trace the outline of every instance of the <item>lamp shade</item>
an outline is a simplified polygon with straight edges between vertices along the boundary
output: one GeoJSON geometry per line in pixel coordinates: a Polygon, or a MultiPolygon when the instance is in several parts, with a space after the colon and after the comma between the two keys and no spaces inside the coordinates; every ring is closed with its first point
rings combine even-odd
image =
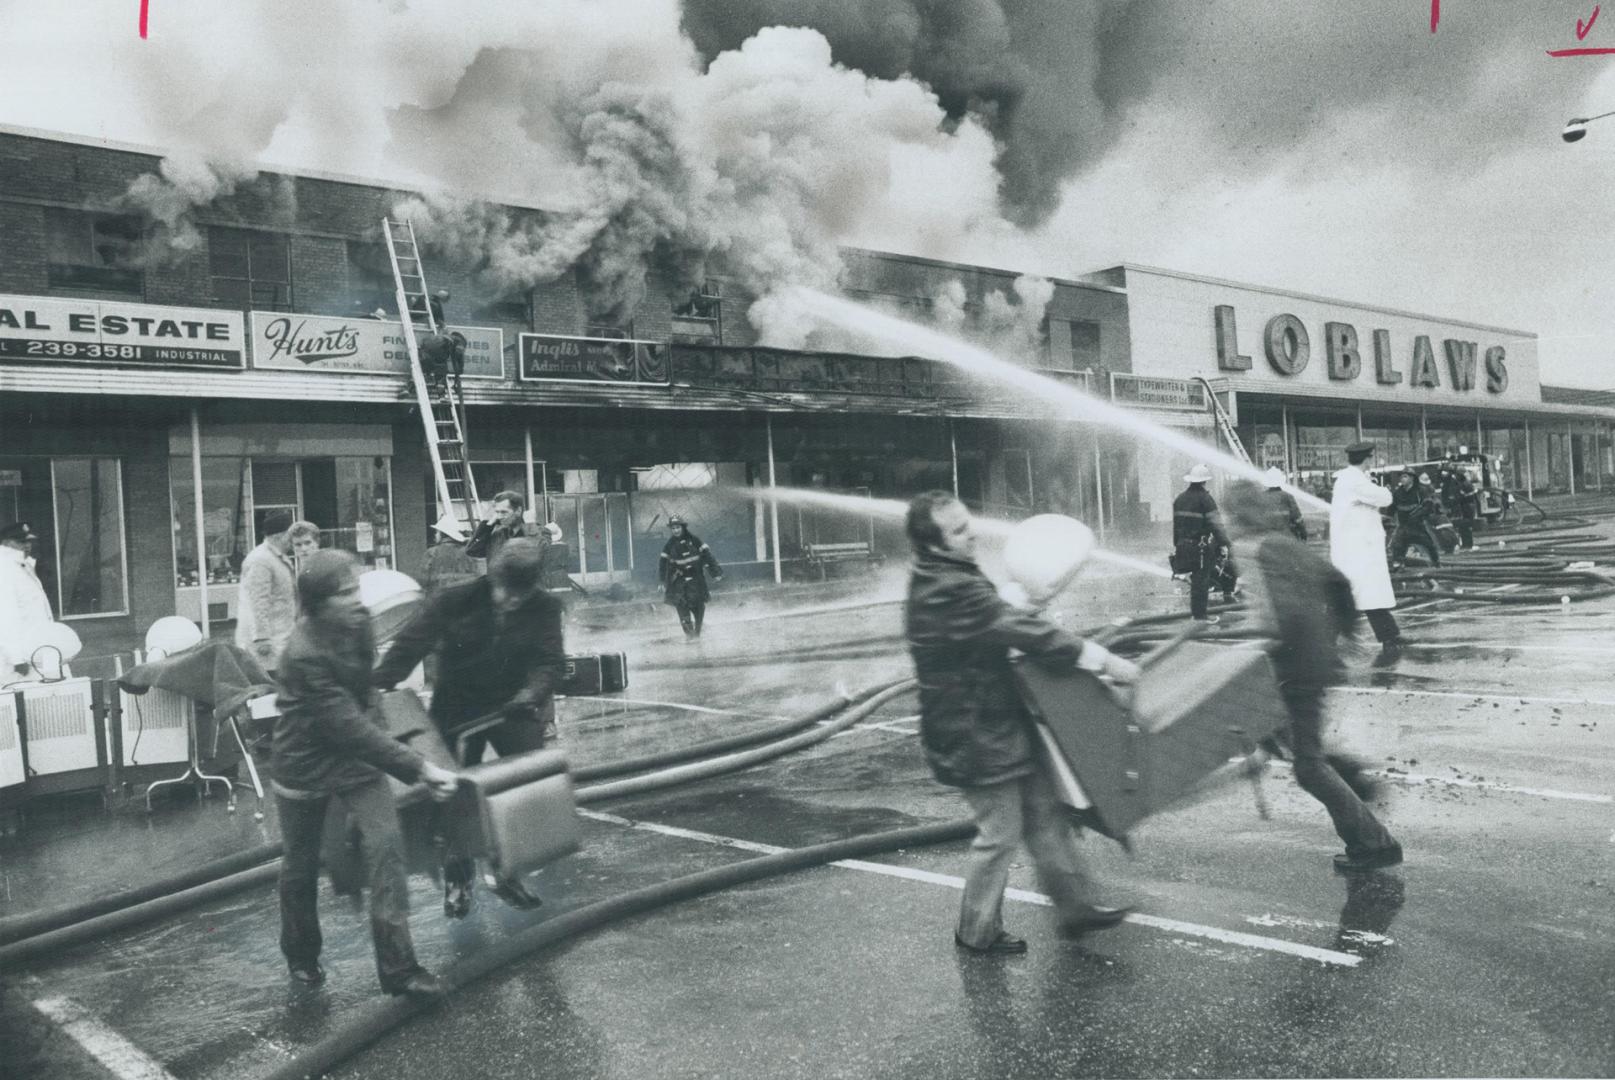
{"type": "Polygon", "coordinates": [[[145,639],[145,649],[148,654],[160,654],[164,658],[199,644],[202,640],[202,633],[199,626],[190,619],[177,615],[160,618],[148,629],[145,639]]]}
{"type": "Polygon", "coordinates": [[[1072,518],[1063,515],[1045,514],[1026,519],[1011,529],[1003,551],[1004,565],[1009,578],[1024,591],[1030,601],[1037,604],[1046,603],[1070,584],[1094,549],[1094,535],[1086,526],[1072,518]]]}
{"type": "Polygon", "coordinates": [[[408,575],[393,569],[373,569],[359,575],[360,598],[370,612],[377,645],[383,645],[392,640],[413,615],[423,595],[420,585],[408,575]]]}

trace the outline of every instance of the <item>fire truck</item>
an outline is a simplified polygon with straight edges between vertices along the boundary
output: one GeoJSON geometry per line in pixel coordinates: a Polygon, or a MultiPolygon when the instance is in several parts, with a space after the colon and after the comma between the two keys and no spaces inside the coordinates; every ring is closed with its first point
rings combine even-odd
{"type": "Polygon", "coordinates": [[[1441,459],[1428,461],[1379,466],[1368,470],[1370,476],[1381,485],[1394,488],[1398,475],[1411,472],[1416,482],[1421,474],[1428,474],[1449,516],[1456,510],[1452,497],[1458,474],[1467,475],[1473,483],[1480,498],[1480,515],[1489,524],[1499,523],[1513,506],[1515,500],[1508,490],[1501,485],[1501,473],[1498,460],[1481,454],[1463,452],[1441,459]]]}

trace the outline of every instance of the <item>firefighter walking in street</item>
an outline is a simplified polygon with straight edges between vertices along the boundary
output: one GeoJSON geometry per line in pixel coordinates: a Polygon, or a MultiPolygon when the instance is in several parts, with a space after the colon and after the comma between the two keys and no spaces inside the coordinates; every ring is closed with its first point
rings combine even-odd
{"type": "Polygon", "coordinates": [[[1217,622],[1217,617],[1208,615],[1209,595],[1215,577],[1227,595],[1232,593],[1232,584],[1225,579],[1232,576],[1232,571],[1218,572],[1229,554],[1228,542],[1217,519],[1217,503],[1206,488],[1213,475],[1204,464],[1196,464],[1184,478],[1189,487],[1175,499],[1173,505],[1174,522],[1172,570],[1189,576],[1191,611],[1193,619],[1204,622],[1217,622]]]}
{"type": "Polygon", "coordinates": [[[664,588],[664,601],[677,610],[680,623],[687,638],[700,638],[705,608],[710,596],[705,575],[709,571],[714,581],[722,581],[721,568],[708,546],[690,532],[683,517],[673,516],[667,521],[672,534],[661,552],[659,567],[659,580],[664,588]]]}

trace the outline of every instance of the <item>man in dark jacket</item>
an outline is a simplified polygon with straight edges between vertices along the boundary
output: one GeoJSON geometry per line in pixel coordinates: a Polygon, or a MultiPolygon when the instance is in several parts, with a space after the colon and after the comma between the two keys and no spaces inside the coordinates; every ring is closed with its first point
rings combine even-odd
{"type": "Polygon", "coordinates": [[[1308,531],[1297,501],[1292,494],[1282,489],[1287,477],[1276,467],[1270,467],[1265,474],[1267,497],[1276,509],[1288,532],[1298,540],[1305,542],[1308,538],[1308,531]]]}
{"type": "MultiPolygon", "coordinates": [[[[1209,468],[1197,463],[1184,478],[1189,487],[1174,500],[1174,572],[1189,574],[1192,618],[1205,622],[1218,622],[1208,612],[1209,594],[1214,577],[1218,579],[1226,594],[1232,592],[1232,581],[1225,584],[1219,567],[1229,554],[1228,542],[1217,519],[1217,504],[1205,486],[1212,478],[1209,468]]],[[[1228,567],[1227,574],[1232,578],[1232,570],[1228,567]]]]}
{"type": "Polygon", "coordinates": [[[1472,478],[1465,472],[1458,470],[1454,500],[1456,505],[1454,525],[1459,535],[1464,550],[1474,550],[1474,522],[1480,518],[1480,496],[1472,478]]]}
{"type": "Polygon", "coordinates": [[[487,516],[477,527],[466,547],[466,554],[473,558],[487,559],[491,566],[503,544],[514,538],[531,538],[536,530],[530,529],[524,519],[525,501],[523,496],[515,491],[504,490],[494,496],[487,516]]]}
{"type": "Polygon", "coordinates": [[[1399,475],[1393,494],[1392,508],[1396,522],[1396,528],[1392,534],[1390,563],[1393,569],[1401,569],[1409,545],[1421,547],[1432,566],[1440,566],[1440,546],[1429,520],[1433,498],[1421,490],[1412,472],[1404,472],[1399,475]]]}
{"type": "MultiPolygon", "coordinates": [[[[543,554],[536,542],[517,538],[502,545],[487,576],[442,590],[429,598],[388,649],[374,673],[374,686],[388,689],[403,679],[429,654],[435,655],[436,671],[430,713],[451,746],[461,730],[475,722],[502,716],[500,724],[466,738],[463,764],[478,764],[490,742],[502,757],[542,748],[555,731],[554,690],[566,673],[561,603],[542,588],[543,554]]],[[[458,919],[468,913],[475,861],[452,851],[444,862],[445,914],[458,919]]],[[[538,902],[515,881],[501,882],[498,893],[509,902],[526,908],[538,902]]]]}
{"type": "Polygon", "coordinates": [[[906,528],[915,553],[905,613],[905,630],[919,682],[922,747],[938,781],[961,789],[977,826],[955,937],[957,946],[976,952],[1022,953],[1027,943],[1002,929],[1001,908],[1011,864],[1022,842],[1030,849],[1042,885],[1056,905],[1062,932],[1069,936],[1117,924],[1128,909],[1096,906],[1096,890],[1077,849],[1073,828],[1056,799],[1053,785],[1034,754],[1035,731],[1012,675],[1010,648],[1018,649],[1042,665],[1068,670],[1080,665],[1127,682],[1137,675],[1136,666],[1005,602],[975,562],[973,522],[968,510],[951,494],[934,490],[911,501],[906,528]]]}
{"type": "Polygon", "coordinates": [[[1249,612],[1255,628],[1266,632],[1275,643],[1270,653],[1291,720],[1286,734],[1297,783],[1325,806],[1347,851],[1333,858],[1338,871],[1353,872],[1391,866],[1402,861],[1402,848],[1363,802],[1375,789],[1361,762],[1323,750],[1322,699],[1328,687],[1342,680],[1337,636],[1350,629],[1357,615],[1349,582],[1334,567],[1282,532],[1265,492],[1250,483],[1237,482],[1226,493],[1232,524],[1237,533],[1236,552],[1245,571],[1249,612]]]}
{"type": "Polygon", "coordinates": [[[279,715],[273,731],[272,776],[284,849],[280,874],[281,946],[293,978],[311,986],[325,979],[319,960],[322,944],[316,901],[322,829],[328,803],[334,798],[347,812],[359,832],[368,881],[371,931],[381,986],[389,993],[436,997],[442,990],[434,977],[417,964],[408,925],[408,898],[402,842],[387,774],[407,783],[425,780],[435,798],[448,799],[456,791],[457,775],[430,763],[386,733],[378,721],[370,684],[374,650],[369,614],[359,599],[356,560],[345,551],[312,552],[297,583],[301,612],[277,666],[279,715]]]}
{"type": "Polygon", "coordinates": [[[715,581],[722,580],[722,571],[710,548],[690,532],[683,518],[674,515],[667,521],[672,533],[661,554],[659,564],[659,579],[664,588],[664,602],[675,607],[686,638],[700,638],[705,607],[710,597],[705,575],[709,570],[715,581]]]}

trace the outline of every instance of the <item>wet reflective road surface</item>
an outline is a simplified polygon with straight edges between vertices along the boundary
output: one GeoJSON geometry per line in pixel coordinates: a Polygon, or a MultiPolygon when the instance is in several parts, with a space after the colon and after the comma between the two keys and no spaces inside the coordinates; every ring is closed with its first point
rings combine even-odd
{"type": "MultiPolygon", "coordinates": [[[[1137,905],[1133,921],[1070,943],[1057,937],[1025,858],[1013,873],[1005,924],[1031,941],[1025,957],[963,956],[951,941],[965,844],[918,848],[776,877],[610,924],[525,958],[466,988],[335,1069],[334,1076],[621,1077],[1355,1076],[1608,1075],[1615,1072],[1615,814],[1615,600],[1554,610],[1494,608],[1444,600],[1400,613],[1413,647],[1392,671],[1371,669],[1366,627],[1346,686],[1329,699],[1338,740],[1382,768],[1388,784],[1379,810],[1408,852],[1404,867],[1349,879],[1331,873],[1337,842],[1324,811],[1277,769],[1264,784],[1272,819],[1262,821],[1244,784],[1145,822],[1131,854],[1092,835],[1083,846],[1112,901],[1137,905]]],[[[917,746],[912,694],[820,745],[743,772],[586,807],[584,849],[532,879],[546,906],[519,913],[480,891],[470,919],[448,923],[429,877],[412,877],[413,933],[424,964],[437,970],[505,945],[520,930],[631,889],[787,848],[964,816],[963,800],[931,779],[917,746]]],[[[252,1077],[271,1071],[378,1000],[365,917],[348,902],[321,891],[327,985],[295,990],[283,975],[274,890],[262,886],[153,925],[113,935],[4,972],[13,994],[31,1001],[68,1002],[173,1078],[252,1077]]],[[[615,760],[800,716],[833,694],[909,674],[889,580],[794,596],[790,615],[752,594],[718,594],[700,643],[682,641],[671,611],[647,605],[574,613],[568,646],[628,652],[632,686],[626,694],[565,702],[561,732],[575,764],[615,760]]],[[[37,814],[3,849],[4,916],[122,888],[276,837],[273,813],[260,825],[214,798],[109,814],[92,801],[37,814]]],[[[1186,604],[1169,583],[1114,575],[1080,583],[1062,613],[1072,627],[1186,604]]]]}

